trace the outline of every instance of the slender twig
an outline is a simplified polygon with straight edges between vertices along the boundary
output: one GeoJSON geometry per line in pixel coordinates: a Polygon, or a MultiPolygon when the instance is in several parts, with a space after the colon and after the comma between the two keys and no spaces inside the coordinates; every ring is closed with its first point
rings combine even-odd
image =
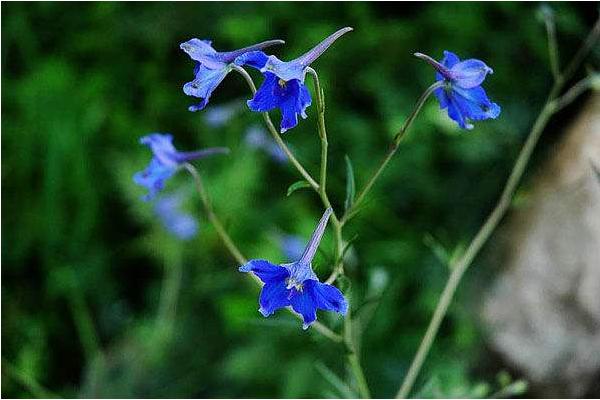
{"type": "Polygon", "coordinates": [[[550,67],[554,80],[557,81],[560,76],[559,57],[557,41],[556,34],[556,29],[553,11],[547,7],[543,12],[544,20],[546,28],[548,40],[548,49],[549,53],[550,67]]]}
{"type": "MultiPolygon", "coordinates": [[[[446,314],[455,292],[464,274],[483,245],[489,238],[510,206],[512,197],[524,172],[537,142],[551,116],[557,113],[556,100],[569,76],[562,75],[555,82],[549,94],[545,104],[535,122],[519,154],[498,202],[491,213],[473,239],[465,252],[451,267],[452,271],[440,298],[426,332],[404,380],[395,398],[406,398],[411,390],[436,336],[442,321],[446,314]]],[[[577,63],[571,62],[565,73],[573,74],[579,66],[600,35],[600,19],[599,19],[585,41],[582,47],[577,53],[576,57],[577,63]]]]}
{"type": "Polygon", "coordinates": [[[351,317],[351,309],[349,306],[347,313],[344,319],[344,342],[346,346],[348,363],[355,378],[359,393],[362,398],[371,398],[368,385],[362,369],[360,363],[355,341],[355,336],[352,329],[353,321],[351,317]]]}
{"type": "Polygon", "coordinates": [[[193,165],[185,162],[184,167],[192,176],[194,180],[196,188],[200,196],[207,215],[212,224],[228,250],[238,263],[242,265],[248,262],[247,260],[242,254],[228,234],[221,222],[214,212],[211,202],[205,189],[200,176],[198,172],[193,165]]]}
{"type": "Polygon", "coordinates": [[[2,371],[16,381],[30,392],[30,394],[37,398],[59,398],[61,397],[49,390],[44,387],[31,376],[22,372],[6,360],[2,359],[2,371]]]}
{"type": "MultiPolygon", "coordinates": [[[[193,165],[187,163],[182,166],[189,172],[193,179],[197,190],[200,196],[206,213],[210,221],[213,225],[219,236],[234,259],[241,265],[246,264],[247,260],[240,251],[226,231],[218,216],[214,212],[211,202],[202,182],[200,175],[193,165]]],[[[335,333],[325,326],[318,322],[315,322],[312,327],[325,337],[335,342],[340,342],[344,339],[339,335],[335,333]]],[[[264,284],[253,274],[249,274],[260,287],[264,284]]],[[[287,310],[301,320],[301,316],[288,307],[287,310]]]]}
{"type": "Polygon", "coordinates": [[[183,256],[181,247],[177,246],[174,256],[164,260],[165,266],[164,276],[160,294],[159,305],[156,320],[157,332],[165,332],[170,336],[172,332],[177,308],[177,304],[181,287],[183,271],[183,256]]]}
{"type": "Polygon", "coordinates": [[[438,81],[428,87],[418,100],[413,110],[394,138],[390,145],[387,153],[377,169],[359,193],[352,206],[346,212],[340,221],[342,226],[350,220],[357,212],[360,206],[376,181],[384,170],[396,152],[409,127],[410,127],[426,101],[433,92],[444,85],[443,81],[438,81]]]}
{"type": "Polygon", "coordinates": [[[560,86],[567,82],[571,78],[598,40],[600,36],[600,18],[598,18],[595,23],[592,29],[585,40],[583,44],[574,57],[562,73],[559,82],[560,86]]]}
{"type": "MultiPolygon", "coordinates": [[[[262,113],[267,128],[278,145],[285,153],[292,164],[298,171],[300,174],[309,184],[315,191],[319,192],[319,186],[317,183],[296,158],[283,140],[273,123],[268,112],[262,113]]],[[[238,66],[233,66],[234,70],[241,74],[246,81],[253,94],[256,93],[256,87],[251,77],[246,70],[238,66]]]]}
{"type": "Polygon", "coordinates": [[[589,76],[582,79],[574,85],[565,93],[559,98],[555,99],[555,107],[557,112],[561,110],[568,105],[578,97],[584,92],[592,87],[594,79],[599,79],[593,76],[589,76]]]}

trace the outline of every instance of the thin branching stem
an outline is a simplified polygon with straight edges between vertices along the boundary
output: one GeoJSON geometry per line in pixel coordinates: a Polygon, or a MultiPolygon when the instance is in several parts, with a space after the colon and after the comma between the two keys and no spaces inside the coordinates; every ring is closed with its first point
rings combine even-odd
{"type": "Polygon", "coordinates": [[[548,41],[548,47],[550,64],[550,68],[555,82],[559,79],[560,75],[559,56],[557,40],[556,35],[556,27],[554,17],[552,11],[548,10],[548,11],[544,13],[544,20],[546,28],[548,41]]]}

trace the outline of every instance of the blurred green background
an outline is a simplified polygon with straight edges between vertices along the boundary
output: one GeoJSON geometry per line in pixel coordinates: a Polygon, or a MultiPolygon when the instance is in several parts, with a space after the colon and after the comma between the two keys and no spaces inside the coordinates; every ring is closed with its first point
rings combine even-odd
{"type": "MultiPolygon", "coordinates": [[[[242,100],[250,97],[244,81],[237,74],[228,75],[204,112],[188,113],[187,106],[195,102],[180,90],[192,77],[193,64],[178,44],[193,37],[212,40],[217,49],[228,50],[275,37],[286,40],[286,45],[271,50],[284,60],[295,57],[341,26],[355,27],[314,64],[325,90],[331,159],[329,185],[335,208],[343,205],[345,189],[344,154],[352,159],[359,188],[364,183],[419,95],[433,80],[433,69],[410,55],[417,50],[439,58],[446,48],[463,57],[484,59],[496,72],[485,83],[489,96],[504,109],[498,120],[479,123],[472,132],[462,131],[430,100],[360,216],[347,228],[346,238],[359,234],[348,263],[353,305],[360,320],[362,361],[374,397],[393,396],[406,372],[447,277],[447,269],[436,253],[461,250],[497,199],[518,150],[551,84],[544,27],[539,18],[539,4],[487,3],[120,3],[2,3],[2,397],[48,396],[44,389],[22,383],[32,378],[57,396],[144,397],[314,397],[346,395],[337,379],[352,382],[344,364],[344,349],[313,333],[302,331],[299,321],[284,311],[264,320],[257,311],[257,289],[246,275],[242,275],[205,218],[188,176],[182,173],[167,184],[167,191],[190,190],[189,210],[199,216],[201,231],[195,239],[182,243],[163,229],[130,177],[145,167],[151,155],[137,140],[148,132],[172,132],[181,151],[210,146],[229,146],[233,153],[197,162],[221,220],[247,257],[285,261],[279,237],[290,233],[306,240],[323,211],[315,194],[301,190],[286,198],[286,188],[298,178],[293,169],[244,144],[246,128],[262,122],[259,114],[244,111],[242,100]],[[228,122],[216,127],[208,120],[211,108],[243,106],[228,122]]],[[[488,396],[506,381],[505,367],[486,351],[483,329],[477,318],[477,301],[496,270],[481,258],[468,274],[417,383],[415,396],[488,396]]],[[[595,19],[595,5],[553,3],[564,65],[595,19]]],[[[319,150],[314,104],[307,119],[284,137],[313,175],[317,173],[319,150]]],[[[534,167],[579,107],[579,101],[553,120],[534,158],[534,167]]],[[[332,241],[328,233],[314,267],[321,278],[328,275],[332,241]]],[[[339,331],[340,318],[320,312],[318,320],[339,331]]]]}

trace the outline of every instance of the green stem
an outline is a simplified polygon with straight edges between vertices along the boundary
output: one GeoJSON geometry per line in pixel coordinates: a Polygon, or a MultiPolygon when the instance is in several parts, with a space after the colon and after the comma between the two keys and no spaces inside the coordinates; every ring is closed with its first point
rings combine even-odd
{"type": "Polygon", "coordinates": [[[361,366],[356,346],[354,333],[352,327],[353,322],[351,316],[350,307],[348,307],[347,313],[344,319],[344,342],[346,346],[347,357],[350,368],[356,380],[359,394],[361,398],[369,398],[371,397],[369,388],[361,366]]]}
{"type": "Polygon", "coordinates": [[[214,212],[211,202],[205,189],[200,176],[198,172],[193,165],[186,163],[183,167],[190,173],[194,180],[196,188],[199,194],[207,215],[214,228],[228,250],[235,260],[241,265],[246,264],[247,260],[242,254],[228,234],[221,222],[214,212]]]}
{"type": "Polygon", "coordinates": [[[555,82],[559,79],[560,75],[558,48],[556,36],[555,22],[551,11],[544,14],[544,20],[546,28],[548,40],[548,47],[550,64],[550,68],[555,82]]]}
{"type": "MultiPolygon", "coordinates": [[[[489,238],[510,206],[512,197],[525,170],[534,149],[548,121],[558,110],[556,99],[562,89],[564,84],[577,69],[600,35],[600,19],[599,19],[563,75],[556,80],[550,92],[543,108],[536,120],[520,152],[498,202],[491,213],[473,239],[464,254],[450,266],[452,271],[440,298],[426,332],[404,380],[395,398],[406,398],[409,394],[434,341],[442,321],[446,314],[455,292],[464,274],[473,261],[483,245],[489,238]]],[[[566,93],[574,89],[578,95],[583,92],[573,88],[566,93]]]]}
{"type": "Polygon", "coordinates": [[[32,377],[20,371],[14,366],[10,363],[3,359],[2,360],[2,372],[5,373],[16,381],[29,391],[35,398],[59,398],[61,397],[47,389],[40,384],[32,377]]]}
{"type": "Polygon", "coordinates": [[[394,138],[389,147],[388,151],[376,171],[367,182],[364,187],[360,192],[353,204],[346,212],[340,221],[342,226],[350,220],[358,211],[359,207],[369,192],[396,152],[409,127],[410,127],[422,108],[429,96],[437,89],[444,85],[443,81],[438,81],[425,90],[418,100],[413,110],[394,138]]]}
{"type": "MultiPolygon", "coordinates": [[[[283,140],[273,123],[268,112],[264,112],[262,115],[268,129],[274,139],[278,145],[285,153],[292,164],[300,174],[309,184],[315,191],[319,192],[319,186],[317,183],[296,158],[283,140]]],[[[256,87],[250,75],[242,68],[238,66],[233,66],[234,70],[241,74],[246,81],[252,92],[252,94],[256,94],[256,87]]]]}
{"type": "MultiPolygon", "coordinates": [[[[183,166],[191,175],[195,183],[196,188],[199,194],[208,218],[215,228],[220,238],[234,259],[241,265],[246,264],[247,260],[240,251],[226,231],[222,223],[214,212],[210,199],[205,189],[200,176],[198,172],[193,165],[187,163],[183,166]]],[[[325,326],[316,321],[312,326],[314,329],[325,337],[335,342],[340,342],[344,339],[325,326]]],[[[253,274],[249,274],[259,286],[263,285],[262,281],[253,274]]],[[[302,317],[289,308],[286,309],[298,318],[302,320],[302,317]]]]}
{"type": "MultiPolygon", "coordinates": [[[[314,69],[308,67],[306,72],[312,76],[315,88],[318,112],[318,130],[321,143],[321,158],[320,171],[319,194],[324,205],[327,208],[332,207],[327,194],[326,187],[328,148],[327,132],[325,122],[325,105],[323,93],[317,73],[314,69]]],[[[348,307],[347,314],[344,319],[344,340],[347,350],[347,357],[350,368],[356,380],[361,398],[369,398],[370,394],[357,351],[357,347],[355,337],[352,332],[352,325],[353,323],[350,311],[350,307],[348,307]]],[[[331,284],[343,271],[343,240],[342,225],[334,211],[331,217],[335,240],[335,258],[334,267],[332,273],[325,282],[331,284]]]]}
{"type": "Polygon", "coordinates": [[[183,269],[183,256],[181,246],[176,247],[174,256],[165,261],[165,271],[160,295],[159,306],[156,320],[157,332],[166,332],[167,336],[171,334],[173,329],[180,289],[181,288],[183,269]]]}

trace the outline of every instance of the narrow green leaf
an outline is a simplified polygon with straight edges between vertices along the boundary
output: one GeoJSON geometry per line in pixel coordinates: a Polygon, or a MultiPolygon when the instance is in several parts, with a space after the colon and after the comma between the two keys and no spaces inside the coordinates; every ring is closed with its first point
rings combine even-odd
{"type": "Polygon", "coordinates": [[[309,183],[303,180],[295,182],[288,187],[287,192],[287,196],[289,196],[294,192],[301,189],[310,187],[309,183]]]}
{"type": "Polygon", "coordinates": [[[352,164],[349,157],[345,154],[346,174],[346,193],[345,206],[345,210],[349,210],[352,205],[354,201],[355,195],[355,182],[353,168],[352,164]]]}

